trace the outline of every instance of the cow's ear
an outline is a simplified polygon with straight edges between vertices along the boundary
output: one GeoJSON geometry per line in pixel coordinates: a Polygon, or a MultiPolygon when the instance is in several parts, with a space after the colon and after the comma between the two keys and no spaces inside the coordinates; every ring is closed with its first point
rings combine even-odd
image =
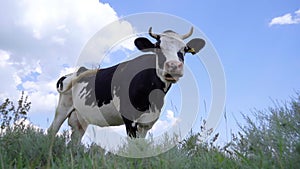
{"type": "Polygon", "coordinates": [[[142,37],[138,37],[140,38],[135,39],[134,43],[137,48],[142,51],[147,51],[145,52],[149,51],[152,51],[155,47],[155,46],[151,41],[146,38],[142,37]]]}
{"type": "Polygon", "coordinates": [[[205,42],[204,40],[199,38],[197,38],[190,40],[187,44],[187,46],[189,50],[187,51],[188,53],[192,53],[193,55],[197,53],[205,46],[205,42]]]}

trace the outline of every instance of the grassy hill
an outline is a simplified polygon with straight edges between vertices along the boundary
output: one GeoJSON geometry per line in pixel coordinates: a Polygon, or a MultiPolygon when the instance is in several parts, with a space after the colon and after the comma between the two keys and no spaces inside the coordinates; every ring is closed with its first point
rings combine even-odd
{"type": "MultiPolygon", "coordinates": [[[[0,139],[0,168],[4,169],[15,168],[123,168],[231,168],[300,168],[300,95],[298,94],[286,104],[278,104],[263,111],[257,110],[253,112],[254,118],[244,117],[248,123],[241,127],[240,133],[232,133],[232,141],[221,147],[215,144],[218,137],[217,133],[212,139],[205,142],[199,142],[199,133],[191,133],[189,137],[170,150],[157,156],[139,159],[122,157],[105,151],[100,147],[93,145],[88,147],[75,145],[72,142],[66,143],[70,139],[67,131],[62,135],[55,137],[46,134],[42,130],[31,127],[27,127],[21,120],[26,119],[28,111],[30,111],[30,103],[27,102],[27,98],[22,96],[16,105],[8,99],[0,105],[0,122],[1,126],[0,139]]],[[[130,148],[125,146],[123,149],[130,148]]],[[[173,140],[166,140],[166,142],[173,140]]]]}

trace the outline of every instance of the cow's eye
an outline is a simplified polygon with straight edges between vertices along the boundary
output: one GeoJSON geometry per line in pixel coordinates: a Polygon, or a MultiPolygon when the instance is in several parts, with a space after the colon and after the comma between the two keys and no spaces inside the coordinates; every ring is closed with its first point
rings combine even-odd
{"type": "Polygon", "coordinates": [[[178,52],[177,54],[180,61],[183,62],[184,60],[184,54],[182,52],[178,52]]]}
{"type": "Polygon", "coordinates": [[[160,45],[161,41],[159,39],[155,44],[155,48],[160,48],[160,45]]]}

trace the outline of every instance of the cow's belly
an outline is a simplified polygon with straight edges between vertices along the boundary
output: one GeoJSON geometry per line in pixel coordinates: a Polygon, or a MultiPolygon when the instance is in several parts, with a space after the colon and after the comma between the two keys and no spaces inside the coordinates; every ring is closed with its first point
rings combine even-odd
{"type": "Polygon", "coordinates": [[[80,83],[74,87],[73,94],[74,101],[73,99],[74,106],[78,113],[82,119],[87,124],[92,124],[97,125],[102,127],[107,126],[116,126],[124,124],[123,120],[121,116],[121,115],[117,109],[119,102],[118,103],[118,98],[114,98],[109,104],[102,105],[101,107],[98,107],[96,103],[96,99],[94,95],[94,90],[89,91],[85,91],[89,89],[86,88],[87,84],[85,83],[80,83]]]}
{"type": "Polygon", "coordinates": [[[122,118],[119,112],[112,109],[112,108],[111,104],[108,104],[101,107],[102,108],[94,107],[82,106],[76,105],[74,106],[78,112],[78,113],[85,121],[86,122],[84,123],[97,125],[102,127],[107,126],[116,126],[121,125],[124,123],[122,118]]]}

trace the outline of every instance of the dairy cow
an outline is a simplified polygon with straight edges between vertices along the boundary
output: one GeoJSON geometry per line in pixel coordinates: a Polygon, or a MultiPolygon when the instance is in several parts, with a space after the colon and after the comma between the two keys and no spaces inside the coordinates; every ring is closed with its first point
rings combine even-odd
{"type": "Polygon", "coordinates": [[[149,35],[155,39],[155,43],[144,37],[140,37],[135,39],[134,43],[137,48],[146,53],[131,60],[123,62],[111,67],[92,70],[81,67],[73,73],[60,78],[57,83],[57,89],[60,94],[58,106],[57,106],[54,120],[48,130],[56,134],[64,121],[68,118],[68,122],[73,130],[73,135],[77,135],[81,138],[89,124],[97,125],[101,127],[108,126],[115,126],[125,124],[127,135],[130,137],[145,137],[148,131],[158,119],[164,103],[164,99],[165,95],[173,84],[177,82],[184,73],[184,64],[185,54],[189,53],[194,54],[200,51],[205,45],[205,41],[200,38],[194,38],[187,43],[183,42],[193,34],[193,26],[188,33],[182,35],[170,30],[165,31],[159,35],[152,32],[151,26],[149,30],[149,35]]]}

